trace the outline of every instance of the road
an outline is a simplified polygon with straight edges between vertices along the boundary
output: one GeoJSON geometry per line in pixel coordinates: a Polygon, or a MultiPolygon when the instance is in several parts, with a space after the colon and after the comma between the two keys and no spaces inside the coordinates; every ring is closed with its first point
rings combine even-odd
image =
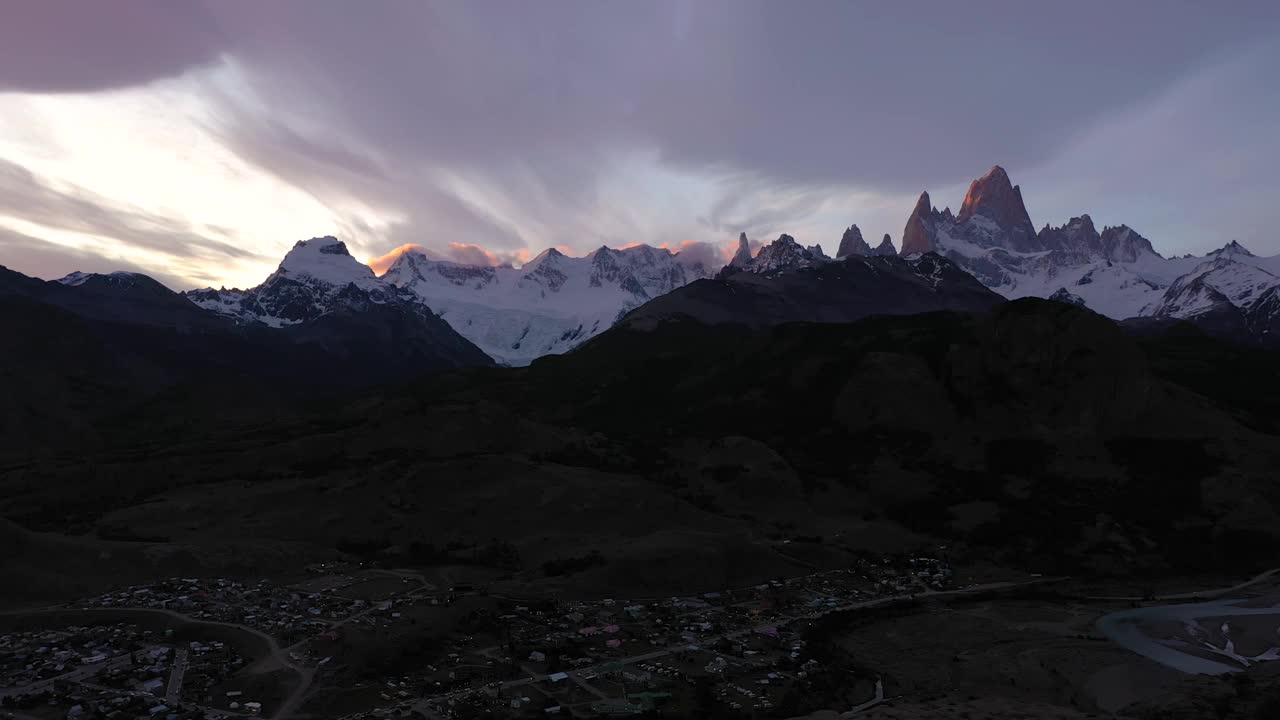
{"type": "Polygon", "coordinates": [[[125,668],[132,666],[132,653],[127,653],[107,659],[103,662],[91,665],[85,665],[60,675],[37,681],[24,686],[13,688],[0,688],[0,697],[15,695],[38,693],[53,686],[57,682],[70,682],[77,683],[95,676],[99,673],[110,669],[125,668]]]}
{"type": "MultiPolygon", "coordinates": [[[[1066,578],[1054,577],[1015,582],[1011,581],[990,583],[952,590],[938,591],[929,590],[915,593],[881,597],[802,615],[780,617],[770,622],[719,635],[700,638],[698,642],[704,645],[713,644],[721,639],[732,639],[798,621],[819,619],[834,613],[871,608],[923,597],[947,597],[1001,590],[1058,582],[1066,578]]],[[[567,672],[569,676],[575,683],[585,686],[584,673],[599,674],[605,665],[619,664],[628,665],[654,660],[688,649],[689,643],[684,643],[621,659],[604,662],[567,672]]],[[[448,693],[425,698],[414,704],[413,710],[427,714],[433,704],[473,692],[474,688],[466,688],[448,693]]],[[[502,682],[499,687],[504,691],[519,688],[548,680],[548,674],[537,674],[517,680],[502,682]]]]}
{"type": "Polygon", "coordinates": [[[850,718],[882,703],[886,701],[882,679],[877,677],[875,685],[875,691],[873,697],[869,700],[854,707],[840,716],[842,720],[846,718],[850,718]]]}
{"type": "Polygon", "coordinates": [[[175,652],[165,697],[166,703],[172,706],[180,701],[183,680],[189,661],[189,651],[187,647],[178,647],[175,652]]]}

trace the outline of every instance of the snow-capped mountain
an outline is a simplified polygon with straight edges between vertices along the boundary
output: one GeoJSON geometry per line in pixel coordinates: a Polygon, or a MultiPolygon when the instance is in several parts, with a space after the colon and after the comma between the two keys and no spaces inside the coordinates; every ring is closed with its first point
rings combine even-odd
{"type": "Polygon", "coordinates": [[[622,250],[602,247],[583,257],[572,257],[550,248],[519,268],[470,266],[434,259],[416,249],[404,252],[380,279],[383,284],[409,291],[458,331],[500,362],[521,366],[544,354],[562,353],[607,329],[626,312],[660,295],[712,274],[711,269],[669,251],[639,244],[622,250]]]}
{"type": "Polygon", "coordinates": [[[761,274],[769,274],[809,267],[816,267],[833,261],[823,251],[820,245],[805,247],[801,245],[790,235],[782,234],[777,240],[761,248],[755,257],[739,265],[730,264],[724,272],[734,272],[739,270],[761,274]]]}
{"type": "Polygon", "coordinates": [[[244,322],[259,322],[272,327],[281,327],[315,319],[339,307],[358,309],[372,305],[401,305],[421,311],[415,298],[379,280],[370,268],[354,259],[349,253],[344,243],[332,237],[321,237],[297,242],[273,273],[260,285],[249,290],[208,288],[185,293],[188,299],[204,309],[244,322]]]}
{"type": "Polygon", "coordinates": [[[1244,317],[1250,305],[1280,281],[1280,256],[1260,259],[1234,241],[1202,257],[1165,258],[1155,251],[1150,241],[1125,225],[1106,227],[1099,232],[1088,215],[1077,216],[1058,228],[1047,225],[1035,233],[1019,187],[1012,184],[1006,172],[998,165],[972,183],[958,214],[934,208],[927,192],[922,193],[904,228],[903,254],[936,251],[960,265],[992,289],[1011,299],[1025,296],[1075,298],[1093,310],[1118,320],[1139,316],[1168,317],[1214,324],[1227,315],[1244,317]]]}
{"type": "Polygon", "coordinates": [[[1265,344],[1273,346],[1280,346],[1280,285],[1276,285],[1261,294],[1245,311],[1245,318],[1253,338],[1265,344]]]}
{"type": "Polygon", "coordinates": [[[202,289],[184,293],[197,306],[242,323],[258,323],[278,328],[313,320],[339,309],[360,309],[383,305],[443,318],[454,330],[500,362],[521,366],[544,354],[563,352],[611,326],[619,317],[640,304],[694,280],[712,275],[711,269],[678,253],[641,244],[620,250],[603,247],[583,257],[571,257],[550,248],[519,268],[468,265],[437,259],[416,248],[402,253],[381,277],[351,256],[344,243],[331,236],[297,242],[273,273],[260,285],[250,289],[202,289]]]}
{"type": "Polygon", "coordinates": [[[88,283],[98,282],[121,287],[135,287],[145,283],[154,283],[155,281],[148,277],[139,273],[124,271],[118,271],[107,273],[88,273],[76,271],[56,280],[60,284],[71,287],[78,287],[88,283]]]}
{"type": "Polygon", "coordinates": [[[493,360],[439,318],[411,292],[380,280],[369,267],[352,258],[345,244],[330,236],[298,241],[264,283],[248,290],[208,289],[189,291],[183,295],[198,307],[242,325],[275,328],[280,340],[300,344],[314,344],[350,363],[367,354],[368,358],[359,363],[368,372],[404,373],[415,361],[425,368],[489,365],[493,360]]]}
{"type": "MultiPolygon", "coordinates": [[[[1209,308],[1212,303],[1225,302],[1237,307],[1247,307],[1260,298],[1267,290],[1280,284],[1280,278],[1261,268],[1245,262],[1237,261],[1233,255],[1219,251],[1212,255],[1213,259],[1199,264],[1190,272],[1177,278],[1166,290],[1158,303],[1147,309],[1146,315],[1186,318],[1192,317],[1209,308]]],[[[1255,257],[1249,254],[1245,257],[1255,257]]]]}
{"type": "Polygon", "coordinates": [[[87,317],[119,323],[180,328],[184,330],[215,330],[229,325],[224,319],[210,316],[158,281],[141,273],[122,271],[107,273],[86,273],[77,271],[54,281],[48,282],[35,294],[42,300],[87,317]]]}

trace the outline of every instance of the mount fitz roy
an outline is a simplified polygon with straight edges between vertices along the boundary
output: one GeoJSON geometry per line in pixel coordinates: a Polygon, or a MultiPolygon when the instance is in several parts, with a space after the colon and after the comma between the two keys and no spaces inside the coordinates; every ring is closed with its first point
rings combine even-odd
{"type": "Polygon", "coordinates": [[[1202,257],[1164,258],[1149,241],[1127,225],[1097,229],[1089,215],[1076,216],[1060,227],[1046,225],[1036,232],[1024,205],[1020,188],[1012,184],[1004,169],[998,166],[972,182],[958,214],[934,208],[927,192],[922,193],[903,230],[902,253],[938,252],[964,268],[990,288],[1010,299],[1033,296],[1063,300],[1081,305],[1117,320],[1148,318],[1158,321],[1187,320],[1214,334],[1241,341],[1273,344],[1280,340],[1280,290],[1280,256],[1257,257],[1234,241],[1202,257]]]}

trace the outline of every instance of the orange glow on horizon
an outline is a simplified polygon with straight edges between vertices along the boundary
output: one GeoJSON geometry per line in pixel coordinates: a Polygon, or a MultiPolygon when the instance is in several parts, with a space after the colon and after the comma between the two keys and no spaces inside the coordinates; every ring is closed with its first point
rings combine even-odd
{"type": "Polygon", "coordinates": [[[380,276],[385,273],[396,260],[405,253],[411,250],[426,250],[421,245],[414,243],[406,243],[395,248],[381,256],[369,259],[366,263],[374,272],[375,274],[380,276]]]}
{"type": "MultiPolygon", "coordinates": [[[[383,255],[369,259],[366,263],[379,277],[385,273],[397,259],[407,252],[414,251],[420,252],[433,260],[449,261],[461,264],[495,267],[507,265],[518,267],[527,263],[536,255],[530,249],[523,248],[502,252],[495,252],[474,244],[451,241],[446,247],[439,249],[429,249],[418,243],[406,243],[395,248],[383,255]]],[[[737,241],[726,241],[717,243],[695,240],[683,240],[676,242],[666,241],[654,246],[672,253],[688,252],[692,258],[713,265],[717,259],[720,263],[727,263],[737,250],[737,241]]],[[[565,244],[553,246],[558,252],[571,257],[577,257],[573,249],[565,244]]],[[[624,250],[646,245],[641,242],[632,242],[620,246],[615,249],[624,250]]]]}
{"type": "MultiPolygon", "coordinates": [[[[451,241],[445,248],[438,250],[429,249],[418,243],[406,243],[395,248],[383,255],[369,259],[366,264],[379,276],[385,273],[397,259],[407,252],[413,251],[420,252],[430,259],[454,262],[461,264],[496,267],[510,264],[521,265],[529,261],[533,255],[526,247],[503,253],[494,252],[477,245],[451,241]]],[[[565,254],[570,254],[570,248],[560,245],[555,248],[565,254]]]]}

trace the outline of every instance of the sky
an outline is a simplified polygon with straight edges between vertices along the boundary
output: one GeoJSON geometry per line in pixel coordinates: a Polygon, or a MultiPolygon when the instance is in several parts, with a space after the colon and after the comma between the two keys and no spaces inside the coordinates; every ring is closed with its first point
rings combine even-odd
{"type": "Polygon", "coordinates": [[[49,279],[74,271],[139,270],[177,288],[260,283],[297,239],[333,234],[361,260],[375,260],[409,243],[464,262],[520,262],[549,246],[576,253],[643,242],[723,257],[743,231],[756,243],[785,232],[833,253],[844,228],[856,222],[873,245],[887,232],[896,244],[920,190],[928,190],[936,205],[958,207],[969,181],[999,163],[1022,188],[1033,222],[1057,224],[1087,211],[1099,226],[1128,223],[1166,254],[1201,253],[1235,239],[1260,254],[1280,253],[1273,207],[1280,194],[1280,91],[1280,2],[1086,1],[1069,3],[656,0],[640,3],[483,0],[452,2],[278,0],[268,3],[149,0],[0,0],[0,265],[49,279]]]}

